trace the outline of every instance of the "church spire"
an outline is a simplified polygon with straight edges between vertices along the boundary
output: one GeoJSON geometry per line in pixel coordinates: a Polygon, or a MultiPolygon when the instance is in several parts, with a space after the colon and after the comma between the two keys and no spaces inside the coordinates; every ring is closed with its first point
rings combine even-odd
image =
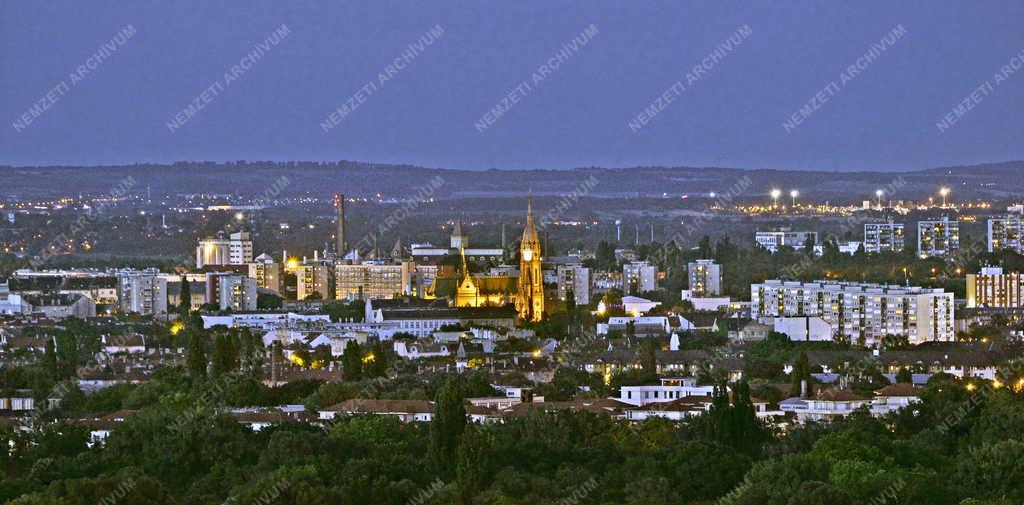
{"type": "Polygon", "coordinates": [[[522,243],[538,243],[538,235],[536,229],[533,212],[532,189],[528,200],[528,212],[523,234],[522,239],[522,243]]]}

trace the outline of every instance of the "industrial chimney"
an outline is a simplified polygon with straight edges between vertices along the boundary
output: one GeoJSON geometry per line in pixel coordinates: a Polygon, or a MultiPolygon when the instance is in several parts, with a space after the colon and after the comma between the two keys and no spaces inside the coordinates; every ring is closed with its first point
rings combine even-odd
{"type": "Polygon", "coordinates": [[[347,244],[345,234],[345,198],[343,194],[334,194],[334,206],[337,210],[336,252],[340,258],[343,258],[347,252],[347,244]]]}

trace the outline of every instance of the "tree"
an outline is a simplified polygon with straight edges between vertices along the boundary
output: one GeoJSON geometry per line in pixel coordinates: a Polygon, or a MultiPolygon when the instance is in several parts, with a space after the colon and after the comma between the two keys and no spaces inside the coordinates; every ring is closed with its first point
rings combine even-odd
{"type": "Polygon", "coordinates": [[[190,373],[194,378],[205,377],[206,374],[207,362],[205,346],[205,339],[200,331],[193,331],[190,335],[189,347],[186,361],[190,373]]]}
{"type": "Polygon", "coordinates": [[[705,234],[700,240],[698,246],[698,253],[701,259],[708,259],[713,257],[714,253],[710,237],[705,234]]]}
{"type": "Polygon", "coordinates": [[[55,349],[55,345],[52,338],[47,338],[46,341],[44,351],[44,367],[46,371],[53,380],[59,380],[57,358],[55,349]]]}
{"type": "Polygon", "coordinates": [[[910,370],[906,367],[901,367],[896,375],[896,383],[912,383],[912,374],[910,370]]]}
{"type": "Polygon", "coordinates": [[[220,376],[234,371],[238,366],[238,350],[235,344],[234,339],[230,333],[219,333],[215,336],[212,359],[213,370],[214,376],[220,376]]]}
{"type": "Polygon", "coordinates": [[[790,396],[800,396],[802,391],[802,382],[805,380],[809,388],[811,383],[810,368],[809,360],[805,351],[801,351],[800,355],[794,364],[791,374],[791,383],[790,396]]]}
{"type": "Polygon", "coordinates": [[[181,279],[181,283],[178,312],[183,317],[187,317],[191,309],[191,295],[190,284],[186,276],[182,274],[181,279]]]}
{"type": "Polygon", "coordinates": [[[353,340],[346,344],[342,357],[342,363],[344,376],[345,380],[353,381],[362,379],[362,354],[361,347],[357,341],[353,340]]]}
{"type": "Polygon", "coordinates": [[[568,322],[568,326],[567,330],[569,335],[576,335],[575,331],[577,314],[576,302],[575,295],[573,290],[567,290],[565,304],[568,322]]]}
{"type": "Polygon", "coordinates": [[[657,353],[660,349],[660,344],[656,337],[648,337],[641,342],[640,357],[641,368],[647,373],[657,374],[657,353]]]}
{"type": "Polygon", "coordinates": [[[606,270],[613,269],[616,263],[615,252],[615,246],[605,241],[601,241],[598,245],[595,252],[595,259],[599,268],[606,270]]]}
{"type": "Polygon", "coordinates": [[[453,474],[456,451],[460,438],[464,431],[467,423],[463,394],[457,384],[450,379],[438,392],[435,398],[434,413],[430,428],[430,437],[429,456],[435,470],[438,475],[446,479],[453,474]]]}
{"type": "Polygon", "coordinates": [[[459,503],[466,505],[472,503],[472,499],[486,487],[492,473],[490,457],[491,451],[490,442],[484,428],[478,425],[470,425],[465,431],[458,446],[456,468],[456,474],[459,503]]]}
{"type": "Polygon", "coordinates": [[[280,309],[283,305],[283,298],[274,294],[258,292],[257,295],[257,308],[261,310],[273,310],[280,309]]]}

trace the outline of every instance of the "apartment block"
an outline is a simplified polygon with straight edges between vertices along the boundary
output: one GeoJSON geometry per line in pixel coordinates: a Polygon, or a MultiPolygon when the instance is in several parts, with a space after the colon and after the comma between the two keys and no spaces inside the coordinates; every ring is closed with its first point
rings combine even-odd
{"type": "Polygon", "coordinates": [[[938,256],[947,257],[956,255],[960,250],[959,237],[959,221],[944,216],[938,220],[928,220],[918,222],[917,250],[920,257],[938,256]]]}
{"type": "Polygon", "coordinates": [[[281,264],[276,262],[272,257],[266,254],[260,254],[253,262],[248,264],[248,275],[256,281],[257,286],[277,292],[281,292],[282,271],[281,264]]]}
{"type": "Polygon", "coordinates": [[[305,300],[314,294],[319,295],[319,299],[331,299],[330,286],[330,265],[315,263],[313,264],[304,264],[297,267],[296,273],[297,295],[297,300],[305,300]]]}
{"type": "Polygon", "coordinates": [[[591,289],[590,269],[586,267],[569,265],[559,265],[556,269],[558,291],[558,295],[561,300],[565,300],[568,292],[572,291],[577,305],[589,305],[591,289]]]}
{"type": "Polygon", "coordinates": [[[645,292],[654,291],[657,287],[657,267],[646,261],[635,261],[624,264],[623,268],[622,289],[625,294],[640,294],[645,292]]]}
{"type": "Polygon", "coordinates": [[[901,223],[886,222],[888,223],[868,223],[864,225],[864,250],[868,253],[895,252],[902,252],[905,247],[905,225],[901,223]]]}
{"type": "Polygon", "coordinates": [[[691,296],[697,298],[720,295],[722,291],[722,273],[720,265],[709,259],[699,259],[688,264],[688,274],[691,296]]]}
{"type": "Polygon", "coordinates": [[[403,262],[399,264],[379,262],[365,262],[361,264],[335,264],[335,294],[337,299],[387,299],[408,293],[414,267],[412,262],[403,262]]]}
{"type": "Polygon", "coordinates": [[[167,313],[167,290],[166,281],[156,269],[148,269],[144,270],[124,270],[116,272],[118,289],[118,302],[121,311],[125,313],[135,313],[143,315],[158,315],[167,313]]]}
{"type": "Polygon", "coordinates": [[[954,294],[938,289],[857,283],[820,281],[807,283],[769,280],[763,283],[751,285],[751,317],[764,321],[778,317],[819,317],[831,326],[833,338],[861,345],[876,346],[887,335],[906,335],[910,343],[915,344],[931,341],[954,341],[954,294]]]}
{"type": "Polygon", "coordinates": [[[1022,239],[1022,231],[1024,231],[1024,219],[1019,216],[1004,216],[1006,217],[990,218],[987,222],[987,236],[988,252],[997,252],[1006,249],[1012,250],[1019,254],[1024,254],[1024,239],[1022,239]]]}

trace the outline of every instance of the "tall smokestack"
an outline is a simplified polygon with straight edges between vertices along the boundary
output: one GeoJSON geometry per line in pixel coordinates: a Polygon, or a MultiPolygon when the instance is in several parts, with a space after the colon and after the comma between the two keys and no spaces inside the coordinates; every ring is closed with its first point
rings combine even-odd
{"type": "Polygon", "coordinates": [[[347,252],[347,244],[345,234],[345,198],[343,194],[334,194],[334,206],[337,210],[336,250],[339,257],[343,257],[347,252]]]}

